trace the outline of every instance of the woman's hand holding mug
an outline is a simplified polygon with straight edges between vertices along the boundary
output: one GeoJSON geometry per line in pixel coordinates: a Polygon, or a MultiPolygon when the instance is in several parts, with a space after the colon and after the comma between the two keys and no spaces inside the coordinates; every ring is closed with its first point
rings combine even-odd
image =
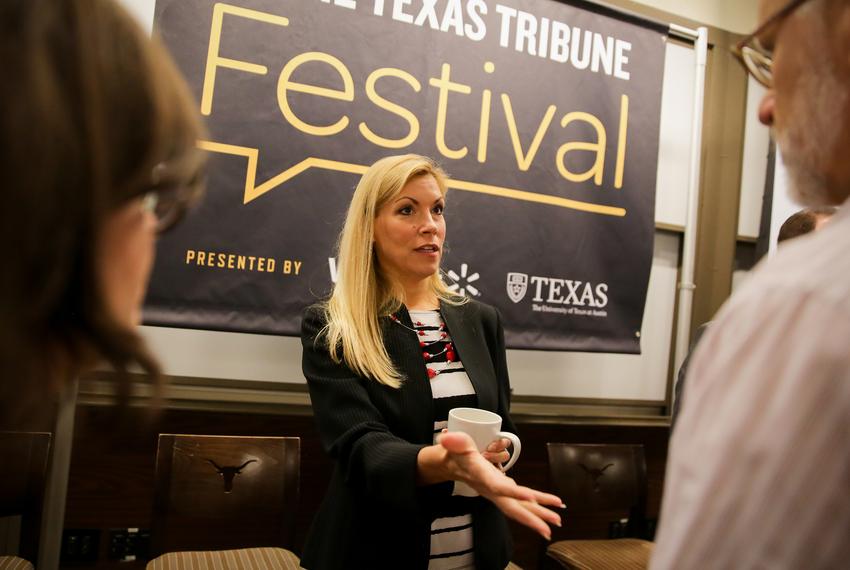
{"type": "Polygon", "coordinates": [[[457,486],[463,484],[476,494],[490,500],[508,517],[534,530],[548,541],[551,537],[551,531],[548,525],[562,526],[559,514],[545,507],[565,508],[563,504],[557,496],[519,485],[493,464],[486,460],[470,436],[463,432],[445,432],[438,437],[438,444],[446,450],[445,466],[457,486]]]}
{"type": "Polygon", "coordinates": [[[475,408],[456,408],[449,411],[448,428],[437,440],[447,452],[446,460],[455,483],[455,494],[467,496],[481,496],[490,500],[507,516],[533,529],[548,540],[552,535],[547,523],[560,526],[560,516],[543,505],[564,508],[561,500],[556,496],[518,485],[502,472],[513,466],[521,453],[521,442],[515,434],[500,431],[502,420],[498,414],[475,408]],[[513,450],[508,457],[506,450],[509,444],[513,450]]]}

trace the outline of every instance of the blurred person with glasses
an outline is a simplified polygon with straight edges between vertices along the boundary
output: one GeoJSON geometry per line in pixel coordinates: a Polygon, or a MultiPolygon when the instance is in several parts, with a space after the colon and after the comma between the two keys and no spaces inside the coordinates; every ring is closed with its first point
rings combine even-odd
{"type": "Polygon", "coordinates": [[[158,38],[151,40],[126,11],[111,0],[4,0],[0,5],[0,59],[4,64],[4,78],[0,85],[0,170],[4,177],[0,223],[0,242],[4,247],[0,284],[0,429],[50,429],[57,402],[71,378],[105,360],[117,371],[116,390],[120,400],[129,394],[127,367],[137,366],[157,382],[162,379],[159,366],[136,331],[153,258],[156,235],[175,225],[201,192],[204,158],[196,144],[204,131],[188,88],[158,38]]]}
{"type": "Polygon", "coordinates": [[[850,212],[841,207],[850,195],[850,3],[846,0],[761,0],[759,12],[762,24],[733,49],[749,73],[768,89],[759,107],[758,118],[772,129],[791,179],[790,189],[796,202],[809,208],[840,207],[829,223],[815,232],[784,243],[774,257],[759,264],[743,287],[724,305],[698,345],[687,374],[688,390],[671,442],[659,529],[650,567],[657,569],[830,569],[846,567],[850,558],[850,379],[850,212]]]}

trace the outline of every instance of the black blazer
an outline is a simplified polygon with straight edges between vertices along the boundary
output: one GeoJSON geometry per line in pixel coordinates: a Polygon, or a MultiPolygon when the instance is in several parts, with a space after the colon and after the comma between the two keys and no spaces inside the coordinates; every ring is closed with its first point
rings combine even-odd
{"type": "MultiPolygon", "coordinates": [[[[321,310],[311,306],[305,313],[302,323],[303,366],[322,443],[336,465],[324,502],[315,517],[300,562],[308,570],[379,568],[411,570],[427,568],[430,545],[431,506],[437,498],[451,495],[453,482],[423,487],[416,485],[417,456],[421,448],[433,443],[433,398],[417,334],[384,317],[381,323],[387,353],[405,378],[401,388],[392,388],[353,373],[347,366],[334,363],[316,336],[325,323],[321,310]]],[[[473,301],[458,306],[441,303],[442,316],[477,395],[479,407],[502,415],[504,430],[517,433],[508,413],[510,394],[502,326],[498,312],[493,307],[473,301]]],[[[479,497],[473,507],[473,531],[477,570],[504,569],[509,562],[512,549],[509,531],[504,516],[491,502],[479,497]]],[[[407,311],[403,306],[398,318],[409,327],[414,326],[407,311]]]]}

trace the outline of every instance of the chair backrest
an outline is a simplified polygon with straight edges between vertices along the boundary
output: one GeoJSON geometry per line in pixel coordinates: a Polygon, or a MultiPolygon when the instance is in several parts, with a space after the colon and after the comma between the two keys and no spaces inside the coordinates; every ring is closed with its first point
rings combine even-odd
{"type": "Polygon", "coordinates": [[[37,560],[41,525],[43,504],[47,475],[52,434],[40,432],[0,432],[0,510],[0,517],[20,516],[20,538],[17,555],[33,563],[37,560]]]}
{"type": "Polygon", "coordinates": [[[151,556],[157,556],[166,552],[193,550],[219,550],[270,546],[288,548],[292,545],[299,490],[300,438],[293,437],[214,436],[161,434],[159,438],[156,467],[154,509],[151,531],[151,556]]]}
{"type": "Polygon", "coordinates": [[[564,528],[568,535],[580,526],[584,536],[569,536],[573,538],[606,538],[641,535],[644,530],[647,488],[644,450],[642,445],[547,443],[552,488],[567,505],[564,528]],[[618,526],[623,519],[628,519],[628,529],[618,526]]]}

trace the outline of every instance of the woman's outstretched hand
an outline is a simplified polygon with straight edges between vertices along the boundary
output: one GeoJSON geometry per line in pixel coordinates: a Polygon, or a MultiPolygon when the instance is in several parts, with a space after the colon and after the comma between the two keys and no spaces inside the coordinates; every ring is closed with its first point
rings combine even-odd
{"type": "Polygon", "coordinates": [[[481,495],[495,504],[506,516],[532,529],[548,540],[552,537],[549,525],[561,526],[560,515],[546,507],[565,508],[561,500],[557,496],[519,485],[480,453],[469,435],[461,432],[445,432],[438,437],[438,444],[445,452],[443,463],[451,480],[464,482],[481,495]]]}

